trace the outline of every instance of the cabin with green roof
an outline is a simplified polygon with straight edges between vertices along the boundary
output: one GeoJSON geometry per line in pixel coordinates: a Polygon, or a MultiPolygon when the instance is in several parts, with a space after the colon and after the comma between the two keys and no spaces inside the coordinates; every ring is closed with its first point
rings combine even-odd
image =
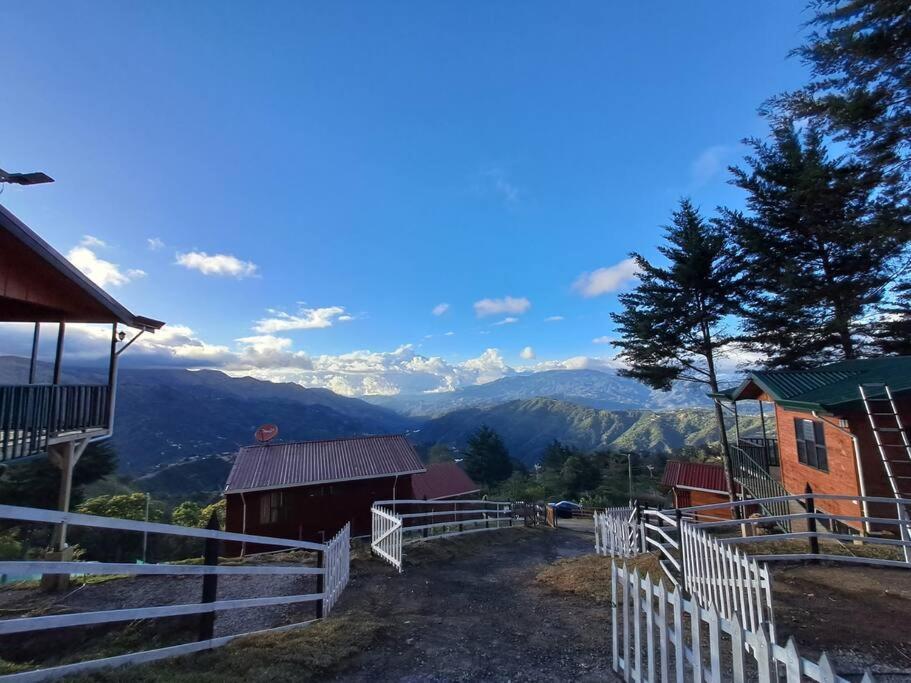
{"type": "MultiPolygon", "coordinates": [[[[804,493],[808,484],[815,493],[824,494],[911,498],[911,452],[908,428],[911,423],[911,355],[842,361],[810,370],[753,372],[737,387],[711,396],[736,414],[745,401],[758,401],[764,430],[775,437],[755,440],[735,439],[732,448],[735,479],[755,498],[804,493]],[[771,404],[774,423],[767,422],[765,404],[771,404]]],[[[818,505],[831,514],[844,515],[844,524],[857,532],[871,532],[855,516],[896,517],[896,506],[869,504],[867,511],[859,501],[832,500],[818,505]]]]}

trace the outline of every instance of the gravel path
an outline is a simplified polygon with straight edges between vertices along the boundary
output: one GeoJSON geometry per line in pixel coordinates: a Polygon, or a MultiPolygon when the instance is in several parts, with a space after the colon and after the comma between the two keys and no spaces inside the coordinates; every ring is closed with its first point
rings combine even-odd
{"type": "Polygon", "coordinates": [[[476,535],[477,542],[467,547],[468,553],[458,557],[446,557],[451,542],[439,540],[405,546],[405,573],[399,574],[390,566],[356,574],[334,614],[381,615],[386,625],[379,643],[353,657],[335,681],[394,681],[406,683],[429,683],[476,680],[495,681],[615,681],[610,665],[608,610],[580,599],[555,594],[533,583],[540,564],[591,552],[591,535],[568,530],[506,529],[476,535]]]}

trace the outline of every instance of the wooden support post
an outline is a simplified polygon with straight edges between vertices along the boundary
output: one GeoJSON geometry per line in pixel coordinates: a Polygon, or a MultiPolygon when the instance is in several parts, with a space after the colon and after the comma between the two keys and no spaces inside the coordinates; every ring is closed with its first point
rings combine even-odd
{"type": "MultiPolygon", "coordinates": [[[[211,640],[214,636],[215,612],[200,614],[198,641],[211,640]]],[[[211,603],[216,601],[218,574],[210,574],[203,577],[203,581],[201,603],[211,603]]],[[[210,538],[205,540],[204,559],[204,564],[210,566],[217,566],[219,561],[220,540],[210,538]]],[[[206,528],[210,530],[221,530],[216,513],[212,512],[206,528]]]]}
{"type": "MultiPolygon", "coordinates": [[[[422,499],[426,502],[422,507],[424,512],[432,512],[432,506],[426,506],[427,497],[425,494],[422,499]]],[[[429,537],[429,529],[424,528],[422,532],[423,539],[429,537]]],[[[425,525],[428,518],[432,524],[434,519],[433,517],[426,518],[425,516],[424,521],[425,525]]]]}
{"type": "Polygon", "coordinates": [[[33,341],[30,360],[29,375],[29,384],[35,384],[37,376],[37,360],[40,332],[40,323],[36,322],[34,325],[33,341]]]}
{"type": "MultiPolygon", "coordinates": [[[[325,573],[317,574],[316,583],[316,592],[323,595],[323,597],[316,601],[316,618],[320,619],[324,617],[325,587],[325,573]]],[[[317,567],[326,570],[325,553],[324,549],[317,551],[317,567]]]]}
{"type": "Polygon", "coordinates": [[[59,326],[57,340],[53,373],[53,384],[57,385],[60,384],[62,368],[62,358],[64,345],[65,331],[65,323],[60,321],[59,326]]]}
{"type": "Polygon", "coordinates": [[[647,543],[645,533],[646,531],[643,525],[642,506],[638,501],[636,504],[636,523],[640,536],[640,551],[645,553],[647,548],[647,543]]]}
{"type": "MultiPolygon", "coordinates": [[[[814,535],[817,532],[817,521],[814,517],[810,517],[807,521],[808,531],[813,534],[809,539],[810,552],[815,555],[819,555],[819,544],[818,537],[814,535]]],[[[805,499],[807,513],[812,515],[816,513],[815,504],[815,500],[812,496],[813,490],[808,482],[805,489],[806,498],[805,499]]]]}

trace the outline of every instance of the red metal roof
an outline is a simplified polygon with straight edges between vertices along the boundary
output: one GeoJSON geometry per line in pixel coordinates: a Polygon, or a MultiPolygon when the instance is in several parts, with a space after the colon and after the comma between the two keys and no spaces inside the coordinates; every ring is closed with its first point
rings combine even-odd
{"type": "Polygon", "coordinates": [[[386,435],[347,438],[330,440],[254,445],[241,448],[235,460],[225,488],[226,493],[289,487],[418,473],[425,470],[414,449],[403,435],[386,435]]]}
{"type": "Polygon", "coordinates": [[[667,462],[660,486],[670,489],[676,487],[707,490],[724,494],[727,493],[726,479],[723,466],[709,463],[683,462],[671,460],[667,462]]]}
{"type": "Polygon", "coordinates": [[[417,474],[412,477],[413,492],[415,499],[422,499],[433,500],[449,498],[477,492],[481,489],[455,462],[443,462],[429,465],[424,473],[417,474]]]}

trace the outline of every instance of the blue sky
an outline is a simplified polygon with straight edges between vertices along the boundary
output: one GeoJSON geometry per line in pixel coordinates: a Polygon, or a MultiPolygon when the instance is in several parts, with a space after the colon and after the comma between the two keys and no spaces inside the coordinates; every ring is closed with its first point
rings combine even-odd
{"type": "Polygon", "coordinates": [[[428,390],[491,378],[518,366],[560,367],[568,358],[604,358],[612,349],[592,340],[611,336],[616,294],[630,280],[622,262],[633,249],[651,257],[677,198],[687,194],[705,209],[742,202],[723,170],[744,152],[739,139],[767,132],[755,109],[767,96],[803,83],[807,74],[786,52],[799,43],[807,14],[795,0],[753,3],[337,2],[52,2],[4,3],[0,10],[0,36],[5,56],[0,124],[0,168],[47,171],[55,185],[6,189],[0,201],[136,312],[165,320],[173,330],[136,354],[150,363],[208,364],[267,377],[330,386],[346,393],[428,390]]]}

